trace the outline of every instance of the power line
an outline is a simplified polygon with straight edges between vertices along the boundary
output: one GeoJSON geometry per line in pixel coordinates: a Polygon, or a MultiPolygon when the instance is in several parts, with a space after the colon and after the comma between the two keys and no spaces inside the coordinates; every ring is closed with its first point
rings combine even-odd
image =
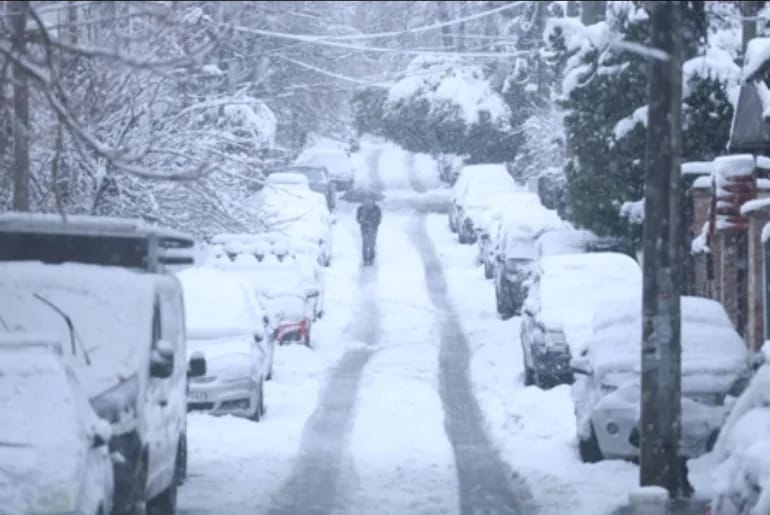
{"type": "Polygon", "coordinates": [[[298,35],[251,28],[222,23],[221,26],[240,32],[249,34],[282,39],[286,39],[324,46],[354,50],[365,52],[390,53],[409,55],[432,55],[462,57],[489,57],[493,58],[508,57],[516,57],[525,54],[525,52],[457,52],[399,49],[362,45],[349,44],[331,41],[314,36],[298,35]]]}
{"type": "Polygon", "coordinates": [[[486,17],[507,10],[511,9],[525,3],[524,1],[515,1],[499,7],[471,15],[454,19],[439,23],[398,31],[394,31],[366,34],[354,35],[332,36],[326,36],[308,35],[308,37],[314,37],[327,40],[350,40],[375,39],[389,37],[395,37],[408,34],[414,34],[438,29],[486,17]]]}

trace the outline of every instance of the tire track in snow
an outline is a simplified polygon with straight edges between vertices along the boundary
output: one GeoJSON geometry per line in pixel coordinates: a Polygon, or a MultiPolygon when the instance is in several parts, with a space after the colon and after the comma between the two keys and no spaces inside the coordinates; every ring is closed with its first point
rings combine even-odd
{"type": "MultiPolygon", "coordinates": [[[[291,474],[274,497],[268,515],[327,515],[342,507],[336,505],[340,498],[340,476],[351,466],[347,455],[357,393],[362,372],[371,355],[380,333],[380,319],[376,300],[377,266],[375,261],[375,266],[361,268],[358,285],[358,300],[353,322],[346,332],[346,336],[351,340],[365,343],[365,347],[347,351],[333,369],[319,396],[317,407],[306,423],[302,435],[299,454],[291,474]]],[[[378,172],[379,152],[374,152],[375,159],[368,160],[372,189],[383,188],[378,172]]],[[[352,223],[351,228],[360,247],[360,235],[352,223]]]]}
{"type": "Polygon", "coordinates": [[[441,347],[439,359],[440,367],[440,392],[445,415],[445,429],[454,450],[459,485],[460,510],[463,515],[517,515],[525,512],[513,489],[524,491],[525,487],[514,482],[512,473],[500,458],[491,444],[483,426],[483,416],[472,390],[469,377],[470,354],[469,347],[453,307],[448,299],[446,282],[441,264],[425,228],[425,215],[416,217],[409,234],[421,255],[431,300],[439,312],[441,347]]]}
{"type": "Polygon", "coordinates": [[[415,154],[411,152],[406,152],[404,160],[405,161],[404,165],[408,171],[409,177],[410,186],[415,192],[420,193],[425,193],[427,190],[425,186],[418,176],[417,170],[415,168],[415,154]]]}

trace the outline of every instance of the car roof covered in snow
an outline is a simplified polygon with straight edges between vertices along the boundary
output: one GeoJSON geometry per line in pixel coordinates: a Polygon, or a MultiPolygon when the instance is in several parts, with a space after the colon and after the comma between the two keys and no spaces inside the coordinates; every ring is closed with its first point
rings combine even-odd
{"type": "Polygon", "coordinates": [[[84,215],[68,215],[64,218],[58,214],[10,212],[0,215],[0,231],[13,231],[69,233],[85,233],[95,235],[106,235],[143,236],[154,235],[185,240],[193,240],[192,236],[182,232],[148,223],[140,219],[84,215]]]}
{"type": "MultiPolygon", "coordinates": [[[[682,369],[684,375],[719,376],[722,386],[726,387],[747,367],[747,351],[745,343],[732,326],[722,305],[717,301],[699,297],[681,296],[682,338],[682,369]]],[[[639,372],[642,322],[641,289],[635,293],[619,294],[596,307],[590,346],[594,370],[600,375],[607,372],[639,372]]]]}
{"type": "Polygon", "coordinates": [[[277,172],[269,175],[265,181],[266,186],[272,186],[279,185],[283,186],[287,185],[294,186],[309,186],[309,181],[306,175],[301,173],[289,172],[277,172]]]}
{"type": "Polygon", "coordinates": [[[9,330],[27,330],[56,334],[64,343],[64,357],[77,369],[84,386],[92,395],[116,384],[120,377],[129,377],[149,362],[149,355],[153,308],[157,285],[176,281],[172,276],[139,273],[120,268],[69,263],[56,265],[33,262],[9,262],[0,264],[0,315],[9,330]],[[65,319],[44,301],[52,303],[71,318],[76,333],[75,337],[88,352],[92,365],[86,366],[80,344],[73,357],[71,350],[71,335],[65,319]]]}
{"type": "Polygon", "coordinates": [[[255,319],[256,311],[259,307],[251,296],[249,286],[240,276],[212,267],[193,267],[177,273],[183,287],[187,332],[188,337],[194,339],[220,338],[255,333],[259,326],[255,319]]]}
{"type": "Polygon", "coordinates": [[[546,327],[561,327],[564,331],[573,353],[580,352],[593,331],[591,322],[595,307],[615,292],[629,290],[633,291],[641,288],[641,270],[634,260],[621,253],[599,253],[567,254],[546,256],[540,259],[537,267],[539,312],[539,318],[546,327]]]}
{"type": "Polygon", "coordinates": [[[539,259],[546,256],[565,254],[573,254],[585,252],[587,243],[599,239],[594,233],[588,230],[569,228],[571,229],[563,229],[549,230],[540,235],[536,244],[539,259]]]}

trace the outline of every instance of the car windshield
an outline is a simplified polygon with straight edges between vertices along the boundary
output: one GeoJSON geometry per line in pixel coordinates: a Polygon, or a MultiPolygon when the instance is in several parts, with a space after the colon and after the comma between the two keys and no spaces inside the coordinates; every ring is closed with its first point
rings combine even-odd
{"type": "Polygon", "coordinates": [[[46,351],[4,350],[0,348],[0,361],[2,368],[0,375],[0,410],[3,414],[3,422],[0,426],[0,457],[15,447],[21,448],[40,445],[53,445],[54,433],[49,430],[55,426],[60,437],[68,440],[77,435],[77,416],[74,398],[64,370],[55,363],[55,358],[46,351]]]}

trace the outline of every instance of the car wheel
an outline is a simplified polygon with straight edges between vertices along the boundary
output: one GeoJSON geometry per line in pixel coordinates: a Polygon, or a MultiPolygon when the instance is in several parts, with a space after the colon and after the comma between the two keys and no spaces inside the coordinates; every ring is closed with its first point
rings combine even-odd
{"type": "Polygon", "coordinates": [[[484,264],[484,275],[485,279],[492,279],[494,276],[494,271],[492,267],[489,263],[485,261],[484,264]]]}
{"type": "Polygon", "coordinates": [[[186,433],[181,433],[178,445],[176,469],[175,474],[178,486],[180,486],[185,482],[187,475],[188,458],[186,433]]]}
{"type": "Polygon", "coordinates": [[[585,463],[596,463],[602,460],[603,457],[593,426],[591,426],[591,432],[589,438],[585,439],[579,438],[579,451],[581,460],[585,463]]]}
{"type": "Polygon", "coordinates": [[[171,484],[168,488],[155,497],[146,502],[146,515],[175,515],[176,511],[178,487],[180,480],[178,476],[181,466],[180,462],[182,458],[178,449],[175,460],[175,474],[171,484]]]}
{"type": "Polygon", "coordinates": [[[498,313],[505,319],[511,318],[514,314],[509,297],[508,290],[502,283],[501,286],[502,291],[496,290],[498,297],[498,313]]]}
{"type": "Polygon", "coordinates": [[[524,367],[524,386],[531,386],[535,384],[535,376],[534,372],[531,367],[529,367],[525,362],[524,367]]]}
{"type": "Polygon", "coordinates": [[[261,379],[256,393],[255,405],[252,415],[249,418],[255,422],[259,422],[264,414],[264,381],[261,379]]]}

